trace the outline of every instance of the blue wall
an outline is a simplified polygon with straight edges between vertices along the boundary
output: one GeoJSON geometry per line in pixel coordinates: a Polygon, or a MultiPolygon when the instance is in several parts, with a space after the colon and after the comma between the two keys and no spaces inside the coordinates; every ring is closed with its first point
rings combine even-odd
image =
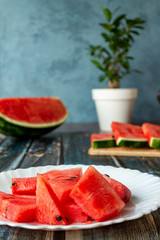
{"type": "Polygon", "coordinates": [[[68,122],[96,122],[97,118],[94,104],[91,98],[91,89],[104,87],[105,83],[99,83],[97,79],[100,73],[91,63],[87,50],[89,44],[97,44],[103,41],[100,36],[102,30],[98,24],[105,19],[99,6],[100,2],[105,7],[114,9],[118,6],[122,6],[120,12],[127,13],[130,18],[139,16],[147,20],[146,29],[137,39],[132,49],[132,54],[136,59],[131,66],[142,70],[143,74],[139,75],[135,73],[127,76],[121,83],[121,87],[137,87],[139,91],[139,95],[135,107],[133,117],[133,121],[160,121],[160,105],[156,98],[157,93],[160,88],[160,0],[118,0],[100,0],[61,0],[57,1],[51,0],[0,0],[0,97],[27,96],[59,96],[65,104],[69,110],[70,114],[68,122]]]}

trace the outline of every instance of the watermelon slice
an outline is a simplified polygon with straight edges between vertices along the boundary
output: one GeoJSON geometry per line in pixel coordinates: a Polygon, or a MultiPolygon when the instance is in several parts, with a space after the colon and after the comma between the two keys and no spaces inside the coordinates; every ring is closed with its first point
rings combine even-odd
{"type": "Polygon", "coordinates": [[[36,200],[36,196],[21,195],[14,195],[0,191],[0,216],[1,214],[2,201],[6,199],[16,199],[20,200],[23,199],[21,200],[26,199],[31,199],[36,200]]]}
{"type": "Polygon", "coordinates": [[[39,223],[54,225],[66,225],[69,218],[67,218],[66,214],[63,209],[61,204],[56,195],[51,187],[49,183],[42,175],[38,174],[37,176],[37,180],[36,199],[37,209],[36,214],[36,218],[39,223]]]}
{"type": "Polygon", "coordinates": [[[64,123],[68,116],[68,112],[66,108],[59,98],[53,97],[42,97],[38,98],[34,97],[28,97],[24,98],[16,98],[0,99],[0,132],[7,135],[18,137],[27,137],[38,136],[49,132],[64,123]]]}
{"type": "Polygon", "coordinates": [[[84,212],[93,219],[97,221],[102,221],[107,220],[113,217],[114,217],[124,208],[125,204],[121,199],[119,196],[111,186],[105,179],[93,166],[89,166],[88,168],[79,181],[73,189],[70,195],[71,198],[79,205],[83,212],[84,212]]]}
{"type": "Polygon", "coordinates": [[[69,223],[86,223],[88,219],[88,215],[86,215],[78,205],[72,200],[70,201],[65,203],[63,206],[67,215],[69,216],[69,223]]]}
{"type": "Polygon", "coordinates": [[[149,123],[143,123],[142,128],[143,132],[145,136],[148,140],[149,146],[152,148],[160,148],[160,125],[153,124],[149,123]]]}
{"type": "Polygon", "coordinates": [[[124,202],[126,203],[130,200],[131,196],[131,192],[130,189],[128,189],[125,185],[118,181],[112,178],[107,175],[103,175],[104,177],[109,183],[117,193],[124,202]]]}
{"type": "Polygon", "coordinates": [[[31,222],[36,220],[36,199],[30,198],[11,198],[7,199],[3,199],[2,201],[1,212],[2,216],[6,218],[11,221],[16,222],[31,222]]]}
{"type": "MultiPolygon", "coordinates": [[[[36,194],[36,181],[37,181],[36,177],[30,177],[26,178],[12,178],[12,183],[11,187],[12,191],[12,194],[32,195],[34,195],[36,194]]],[[[64,178],[70,178],[77,179],[77,180],[81,177],[82,173],[82,169],[80,168],[74,168],[72,169],[67,169],[63,170],[55,169],[52,170],[42,174],[47,180],[57,178],[63,179],[64,178]]]]}
{"type": "Polygon", "coordinates": [[[79,178],[77,177],[72,176],[72,177],[55,178],[53,179],[48,180],[49,183],[56,195],[61,203],[62,205],[65,202],[69,201],[70,199],[69,195],[73,188],[79,180],[79,178]]]}
{"type": "Polygon", "coordinates": [[[115,140],[113,136],[114,135],[107,133],[109,134],[92,134],[91,137],[91,145],[93,149],[102,148],[106,148],[115,147],[116,145],[115,140]]]}
{"type": "Polygon", "coordinates": [[[148,143],[146,138],[144,135],[141,127],[137,125],[128,124],[124,123],[116,122],[112,122],[111,126],[115,137],[117,146],[126,147],[141,148],[148,147],[148,143]]]}

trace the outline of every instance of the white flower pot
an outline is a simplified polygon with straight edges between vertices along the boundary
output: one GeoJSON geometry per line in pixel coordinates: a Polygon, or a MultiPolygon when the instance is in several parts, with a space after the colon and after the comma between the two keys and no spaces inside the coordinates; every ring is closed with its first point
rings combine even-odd
{"type": "Polygon", "coordinates": [[[126,123],[130,123],[131,121],[134,104],[135,100],[137,97],[138,90],[134,88],[129,89],[125,88],[127,89],[119,88],[121,89],[92,89],[92,98],[95,102],[96,112],[97,110],[97,115],[99,123],[100,130],[103,132],[110,132],[111,130],[111,125],[112,121],[117,121],[126,123]]]}

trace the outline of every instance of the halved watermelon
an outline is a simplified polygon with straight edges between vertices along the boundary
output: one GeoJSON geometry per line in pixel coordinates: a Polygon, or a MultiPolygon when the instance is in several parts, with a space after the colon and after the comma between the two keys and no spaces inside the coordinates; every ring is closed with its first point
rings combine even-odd
{"type": "Polygon", "coordinates": [[[113,136],[114,135],[107,133],[109,134],[92,134],[91,137],[91,144],[92,148],[96,149],[99,148],[106,148],[115,147],[116,145],[115,140],[113,136]]]}
{"type": "Polygon", "coordinates": [[[142,128],[143,132],[145,136],[148,140],[149,146],[152,148],[160,148],[160,125],[153,124],[149,123],[143,123],[142,128]]]}
{"type": "Polygon", "coordinates": [[[38,136],[49,132],[64,123],[68,116],[68,112],[66,108],[59,98],[53,97],[42,97],[38,98],[34,97],[28,97],[24,98],[16,98],[0,99],[0,132],[7,135],[18,137],[27,137],[38,136]]]}
{"type": "Polygon", "coordinates": [[[125,204],[121,199],[119,196],[111,186],[102,175],[102,174],[97,171],[93,166],[89,166],[81,178],[73,189],[70,195],[70,196],[79,206],[82,210],[84,212],[93,219],[97,221],[103,221],[111,218],[116,216],[122,209],[125,205],[125,204]]]}
{"type": "MultiPolygon", "coordinates": [[[[26,178],[12,178],[12,183],[11,187],[13,195],[14,194],[31,195],[35,195],[36,193],[36,188],[37,178],[35,177],[30,177],[26,178]]],[[[82,173],[82,169],[80,168],[73,168],[71,169],[67,169],[63,170],[55,169],[52,170],[42,174],[47,180],[56,178],[59,179],[64,179],[68,178],[77,179],[77,180],[81,177],[82,173]]]]}
{"type": "Polygon", "coordinates": [[[68,221],[67,220],[69,219],[64,211],[61,204],[56,195],[51,187],[49,183],[42,175],[38,174],[37,176],[37,180],[36,199],[37,210],[36,213],[36,218],[39,223],[54,225],[66,225],[68,221]]]}
{"type": "Polygon", "coordinates": [[[2,216],[6,218],[11,221],[16,222],[31,222],[36,220],[36,199],[30,198],[12,198],[8,199],[3,199],[2,201],[1,212],[2,216]]]}
{"type": "Polygon", "coordinates": [[[130,189],[128,189],[125,185],[118,181],[112,178],[107,175],[103,175],[104,177],[109,183],[117,193],[124,202],[126,203],[130,200],[131,196],[131,192],[130,189]]]}
{"type": "Polygon", "coordinates": [[[126,147],[141,148],[148,147],[148,143],[146,138],[144,135],[141,127],[137,125],[123,123],[117,122],[112,122],[111,126],[113,131],[114,137],[115,137],[117,146],[126,147]]]}

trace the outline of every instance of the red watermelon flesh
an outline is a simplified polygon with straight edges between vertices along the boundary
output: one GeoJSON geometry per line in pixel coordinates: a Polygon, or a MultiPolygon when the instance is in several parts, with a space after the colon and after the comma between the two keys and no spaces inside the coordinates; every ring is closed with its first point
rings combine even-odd
{"type": "Polygon", "coordinates": [[[144,135],[141,127],[137,125],[128,124],[124,123],[116,122],[112,122],[111,126],[114,133],[114,136],[116,140],[117,141],[119,137],[129,138],[133,139],[134,138],[140,138],[145,139],[145,136],[144,135]]]}
{"type": "Polygon", "coordinates": [[[42,175],[38,174],[37,175],[37,182],[36,197],[36,201],[37,207],[36,216],[37,222],[44,224],[57,225],[66,225],[67,223],[67,219],[68,219],[61,204],[56,195],[51,187],[49,183],[42,175]]]}
{"type": "Polygon", "coordinates": [[[0,191],[0,210],[2,205],[2,200],[7,199],[30,199],[33,200],[31,199],[35,200],[36,198],[36,196],[26,195],[15,195],[7,193],[0,191]]]}
{"type": "Polygon", "coordinates": [[[2,200],[1,212],[2,216],[6,218],[11,221],[16,222],[30,222],[35,221],[36,217],[36,201],[35,199],[23,198],[25,199],[14,198],[16,199],[10,198],[12,199],[6,199],[2,200]]]}
{"type": "Polygon", "coordinates": [[[49,123],[61,121],[64,117],[65,118],[67,114],[67,110],[59,98],[53,97],[42,97],[38,98],[34,97],[28,97],[24,98],[16,98],[0,99],[0,114],[8,118],[8,120],[10,119],[19,122],[19,125],[21,122],[23,126],[24,124],[22,123],[35,124],[43,125],[49,123]]]}
{"type": "MultiPolygon", "coordinates": [[[[12,183],[11,187],[13,195],[14,194],[31,195],[35,195],[36,193],[36,177],[31,177],[27,178],[12,178],[12,183]]],[[[74,177],[78,179],[81,177],[82,173],[82,169],[80,168],[74,168],[72,169],[67,169],[63,170],[55,169],[52,170],[42,174],[47,180],[51,179],[58,178],[74,177]]]]}
{"type": "Polygon", "coordinates": [[[65,209],[66,213],[69,217],[69,224],[72,223],[86,223],[88,219],[88,215],[86,215],[78,205],[72,200],[68,202],[63,205],[64,209],[65,209]]]}
{"type": "Polygon", "coordinates": [[[142,129],[144,134],[148,140],[149,144],[151,143],[151,139],[153,138],[160,139],[160,125],[153,124],[149,123],[143,123],[142,125],[142,129]]]}
{"type": "Polygon", "coordinates": [[[73,188],[79,180],[79,178],[75,177],[68,177],[66,178],[57,178],[49,180],[48,180],[51,186],[61,203],[63,203],[69,200],[70,200],[70,196],[69,198],[70,192],[71,192],[73,188]]]}
{"type": "Polygon", "coordinates": [[[11,187],[12,191],[13,194],[26,195],[35,195],[36,189],[36,177],[31,177],[27,178],[12,178],[12,183],[11,187]]]}
{"type": "Polygon", "coordinates": [[[46,179],[62,178],[65,177],[63,178],[68,177],[75,177],[80,178],[82,175],[82,168],[73,168],[71,169],[59,170],[55,169],[57,170],[52,170],[42,174],[46,179]]]}
{"type": "Polygon", "coordinates": [[[101,140],[114,139],[113,134],[107,133],[109,134],[101,134],[97,133],[99,134],[92,134],[91,137],[91,145],[92,145],[94,140],[101,140]]]}
{"type": "Polygon", "coordinates": [[[131,196],[131,192],[125,185],[118,181],[106,175],[103,175],[104,177],[109,183],[117,193],[124,202],[126,203],[130,200],[131,196]]]}
{"type": "Polygon", "coordinates": [[[120,211],[124,208],[125,204],[121,199],[119,196],[111,186],[105,179],[93,166],[89,166],[88,168],[79,181],[73,189],[70,195],[70,196],[81,208],[85,213],[93,219],[97,221],[102,221],[107,220],[116,216],[117,216],[120,211]]]}

